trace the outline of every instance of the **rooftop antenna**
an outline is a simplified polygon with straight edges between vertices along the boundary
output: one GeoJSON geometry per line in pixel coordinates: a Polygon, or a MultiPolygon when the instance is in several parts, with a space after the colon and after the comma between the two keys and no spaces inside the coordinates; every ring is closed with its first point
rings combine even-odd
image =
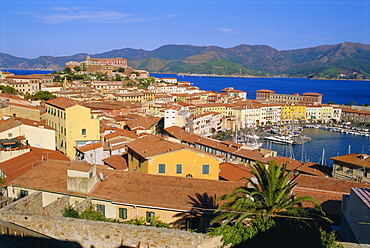
{"type": "Polygon", "coordinates": [[[99,172],[99,175],[100,181],[106,180],[105,179],[102,172],[99,172]]]}

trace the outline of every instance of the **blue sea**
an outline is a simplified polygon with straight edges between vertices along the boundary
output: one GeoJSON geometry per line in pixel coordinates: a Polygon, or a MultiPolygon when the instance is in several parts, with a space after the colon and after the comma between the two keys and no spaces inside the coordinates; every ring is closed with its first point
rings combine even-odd
{"type": "Polygon", "coordinates": [[[201,89],[219,92],[224,88],[229,87],[233,87],[238,90],[246,91],[248,95],[247,99],[255,99],[255,91],[262,89],[269,89],[281,94],[288,94],[313,92],[323,94],[323,103],[326,103],[330,101],[339,104],[349,104],[352,100],[356,105],[365,104],[370,105],[370,81],[340,80],[314,80],[299,78],[248,78],[226,77],[178,76],[175,74],[150,74],[153,76],[160,78],[176,78],[180,81],[186,81],[190,82],[201,89]]]}

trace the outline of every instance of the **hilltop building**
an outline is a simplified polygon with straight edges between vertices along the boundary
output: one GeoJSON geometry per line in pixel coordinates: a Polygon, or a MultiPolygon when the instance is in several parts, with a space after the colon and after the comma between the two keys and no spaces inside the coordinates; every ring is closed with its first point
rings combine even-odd
{"type": "Polygon", "coordinates": [[[128,68],[127,63],[127,59],[123,58],[92,58],[89,56],[87,56],[85,61],[80,62],[72,61],[66,63],[66,67],[73,69],[77,66],[81,68],[81,70],[90,73],[98,72],[99,71],[110,72],[115,69],[124,68],[128,68]]]}

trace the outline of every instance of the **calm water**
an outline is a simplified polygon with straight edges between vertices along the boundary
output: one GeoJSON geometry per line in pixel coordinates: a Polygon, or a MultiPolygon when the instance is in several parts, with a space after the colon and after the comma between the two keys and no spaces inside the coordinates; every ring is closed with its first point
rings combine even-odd
{"type": "Polygon", "coordinates": [[[2,69],[2,71],[5,71],[14,73],[16,75],[22,75],[39,74],[49,74],[55,71],[45,70],[22,70],[2,69]]]}
{"type": "Polygon", "coordinates": [[[174,74],[151,74],[154,76],[159,78],[166,77],[176,78],[180,81],[187,81],[204,90],[209,90],[219,92],[224,88],[229,87],[233,87],[238,90],[242,90],[248,92],[248,99],[255,99],[255,91],[261,89],[267,89],[275,91],[276,93],[287,94],[313,92],[323,94],[323,104],[331,101],[338,104],[349,104],[352,100],[357,105],[363,104],[365,103],[370,105],[370,81],[337,80],[315,80],[291,78],[245,78],[223,77],[214,77],[178,76],[174,74]]]}
{"type": "Polygon", "coordinates": [[[313,128],[304,128],[303,134],[312,138],[312,140],[302,145],[293,145],[293,146],[274,143],[263,144],[263,147],[277,151],[279,156],[290,157],[294,154],[294,158],[303,162],[310,161],[321,164],[321,162],[323,151],[325,148],[324,160],[328,166],[332,166],[332,160],[328,158],[350,153],[363,153],[370,154],[370,137],[342,133],[313,128]]]}

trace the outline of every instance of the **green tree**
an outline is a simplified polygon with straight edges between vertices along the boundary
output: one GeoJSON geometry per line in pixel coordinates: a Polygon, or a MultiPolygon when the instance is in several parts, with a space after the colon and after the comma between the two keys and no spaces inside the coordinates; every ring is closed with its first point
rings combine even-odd
{"type": "Polygon", "coordinates": [[[64,211],[62,215],[64,217],[79,218],[79,214],[77,210],[76,210],[70,205],[68,206],[64,209],[64,211]]]}
{"type": "Polygon", "coordinates": [[[71,73],[71,69],[68,67],[64,67],[66,68],[62,71],[67,74],[71,73]]]}
{"type": "Polygon", "coordinates": [[[79,66],[74,66],[74,70],[77,72],[81,71],[81,67],[79,66]]]}
{"type": "Polygon", "coordinates": [[[350,107],[351,109],[352,107],[355,103],[352,101],[349,103],[350,107]]]}
{"type": "Polygon", "coordinates": [[[62,217],[68,217],[80,219],[95,220],[107,222],[122,223],[119,219],[113,219],[105,217],[103,213],[101,211],[97,211],[95,205],[91,205],[84,210],[84,211],[80,213],[71,206],[69,205],[64,209],[62,217]]]}
{"type": "Polygon", "coordinates": [[[121,81],[121,76],[118,74],[116,74],[115,79],[115,81],[121,81]]]}
{"type": "MultiPolygon", "coordinates": [[[[307,196],[297,197],[292,190],[298,183],[294,181],[298,175],[293,175],[292,171],[288,172],[285,165],[278,166],[274,161],[270,161],[267,166],[263,163],[258,161],[254,166],[250,166],[252,175],[254,179],[248,178],[244,178],[251,186],[251,188],[243,187],[239,187],[232,192],[217,199],[227,201],[215,211],[221,214],[214,218],[211,223],[221,223],[220,227],[213,229],[212,233],[216,234],[224,231],[228,234],[232,233],[241,228],[243,229],[243,234],[237,242],[245,240],[250,238],[261,232],[265,231],[276,225],[276,220],[282,217],[287,218],[303,218],[310,216],[309,209],[301,207],[303,202],[308,201],[314,204],[316,209],[320,210],[317,201],[311,197],[307,196]]],[[[235,240],[226,241],[232,244],[235,240]]]]}
{"type": "Polygon", "coordinates": [[[18,93],[18,92],[19,91],[14,88],[10,86],[8,86],[0,85],[0,89],[4,92],[3,93],[15,95],[18,93]]]}
{"type": "Polygon", "coordinates": [[[56,98],[57,97],[50,92],[48,91],[38,91],[38,92],[33,95],[35,96],[33,96],[35,100],[48,100],[56,98]]]}

